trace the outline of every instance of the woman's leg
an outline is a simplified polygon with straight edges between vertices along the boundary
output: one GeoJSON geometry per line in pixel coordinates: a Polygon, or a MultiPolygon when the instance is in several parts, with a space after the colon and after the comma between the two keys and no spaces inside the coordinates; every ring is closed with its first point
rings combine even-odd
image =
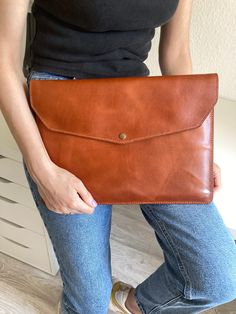
{"type": "MultiPolygon", "coordinates": [[[[71,215],[65,214],[58,214],[48,209],[42,201],[36,185],[29,173],[25,163],[23,163],[26,176],[34,199],[50,238],[59,264],[61,277],[63,284],[63,290],[61,296],[61,313],[66,314],[72,314],[76,313],[85,314],[107,314],[112,286],[111,273],[111,267],[110,244],[109,240],[110,236],[112,209],[112,205],[98,205],[94,210],[93,214],[75,214],[71,215]]],[[[34,72],[29,75],[29,79],[37,78],[44,79],[66,79],[67,77],[57,75],[44,72],[34,72]]]]}
{"type": "Polygon", "coordinates": [[[170,314],[177,313],[186,314],[202,312],[206,310],[231,301],[236,298],[236,246],[231,234],[226,227],[220,214],[214,203],[205,204],[140,204],[141,210],[146,220],[154,230],[155,237],[163,250],[164,256],[164,263],[153,273],[135,288],[135,299],[142,313],[149,314],[166,313],[170,314]]]}

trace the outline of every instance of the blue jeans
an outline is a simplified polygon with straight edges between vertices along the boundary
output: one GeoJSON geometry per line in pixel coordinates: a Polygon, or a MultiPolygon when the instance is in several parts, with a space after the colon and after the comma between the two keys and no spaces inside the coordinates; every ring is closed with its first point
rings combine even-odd
{"type": "MultiPolygon", "coordinates": [[[[135,288],[135,297],[141,312],[147,314],[155,314],[160,313],[173,314],[198,313],[236,299],[236,246],[231,234],[226,227],[220,214],[214,203],[205,204],[139,204],[140,209],[145,219],[153,230],[156,239],[163,250],[164,256],[164,263],[135,288]]],[[[59,214],[48,209],[43,203],[36,184],[30,175],[24,162],[24,169],[33,197],[50,237],[59,264],[63,287],[61,295],[62,314],[107,314],[112,285],[111,276],[110,232],[111,228],[112,205],[98,205],[92,214],[59,214]]],[[[72,79],[74,78],[46,72],[32,71],[26,81],[32,79],[72,79]]]]}

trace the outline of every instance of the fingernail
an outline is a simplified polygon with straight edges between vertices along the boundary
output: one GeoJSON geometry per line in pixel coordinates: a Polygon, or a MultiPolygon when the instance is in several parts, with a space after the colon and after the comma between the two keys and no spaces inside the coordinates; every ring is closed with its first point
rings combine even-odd
{"type": "Polygon", "coordinates": [[[97,202],[93,199],[91,201],[92,206],[96,207],[97,206],[97,202]]]}

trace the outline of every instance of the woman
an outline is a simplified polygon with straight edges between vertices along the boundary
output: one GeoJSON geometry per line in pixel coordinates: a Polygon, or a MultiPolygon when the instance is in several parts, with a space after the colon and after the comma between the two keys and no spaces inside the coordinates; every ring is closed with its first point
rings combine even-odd
{"type": "MultiPolygon", "coordinates": [[[[142,204],[140,208],[146,220],[155,231],[156,238],[165,253],[165,262],[152,274],[135,288],[111,276],[110,245],[109,241],[111,222],[112,205],[97,205],[91,194],[81,180],[69,172],[59,167],[51,161],[44,146],[28,104],[28,83],[33,79],[77,79],[85,77],[148,75],[149,71],[144,62],[150,49],[155,27],[161,26],[161,34],[159,48],[159,62],[162,74],[186,74],[192,72],[191,59],[189,49],[189,32],[192,0],[165,0],[147,1],[143,0],[97,1],[35,0],[32,10],[36,20],[36,33],[32,47],[33,54],[31,71],[26,82],[23,74],[20,53],[22,36],[28,7],[29,0],[0,0],[0,100],[2,112],[23,155],[24,168],[34,199],[51,239],[59,263],[63,287],[61,298],[60,313],[105,314],[109,308],[118,313],[198,313],[230,301],[236,297],[236,251],[234,242],[213,202],[209,204],[200,205],[192,204],[142,204]]],[[[215,165],[215,192],[220,186],[220,178],[219,167],[215,165]]],[[[99,180],[94,173],[94,179],[99,180]]]]}

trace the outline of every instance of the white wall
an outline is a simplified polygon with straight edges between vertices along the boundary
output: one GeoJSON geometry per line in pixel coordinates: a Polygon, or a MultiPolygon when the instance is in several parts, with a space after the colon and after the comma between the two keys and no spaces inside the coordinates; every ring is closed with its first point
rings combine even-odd
{"type": "MultiPolygon", "coordinates": [[[[193,63],[193,73],[217,72],[219,76],[219,96],[225,98],[236,100],[236,0],[193,0],[193,7],[191,23],[191,52],[193,63]]],[[[158,62],[158,45],[160,29],[156,27],[156,35],[152,42],[152,48],[148,60],[145,62],[151,71],[150,75],[158,75],[160,74],[158,62]]]]}

